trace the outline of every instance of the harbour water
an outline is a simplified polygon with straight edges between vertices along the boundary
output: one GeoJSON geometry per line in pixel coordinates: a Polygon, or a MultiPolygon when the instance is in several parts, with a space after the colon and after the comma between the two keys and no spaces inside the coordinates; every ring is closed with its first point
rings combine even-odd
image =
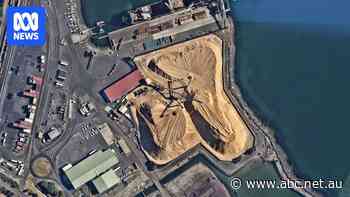
{"type": "MultiPolygon", "coordinates": [[[[224,176],[223,179],[225,183],[229,182],[233,178],[237,178],[237,177],[241,180],[243,184],[242,184],[241,188],[234,193],[238,197],[301,197],[299,194],[291,190],[285,189],[248,189],[245,183],[246,181],[257,180],[269,180],[276,181],[276,183],[280,183],[280,179],[278,174],[274,166],[270,163],[252,163],[242,169],[237,173],[233,175],[233,177],[228,177],[224,176]]],[[[223,175],[218,175],[221,177],[223,175]]]]}
{"type": "MultiPolygon", "coordinates": [[[[336,2],[327,0],[309,1],[296,0],[292,1],[264,0],[256,1],[245,0],[235,3],[233,9],[234,16],[236,20],[237,37],[236,42],[237,46],[236,75],[245,100],[260,117],[275,130],[278,141],[287,153],[289,159],[297,170],[298,174],[307,179],[325,179],[349,181],[350,164],[349,149],[350,130],[348,124],[348,113],[350,109],[350,93],[347,89],[350,82],[349,71],[350,54],[350,13],[344,8],[350,6],[350,1],[341,0],[336,2]]],[[[328,195],[334,197],[338,191],[329,191],[328,195]]],[[[339,195],[347,196],[344,189],[339,195]]]]}
{"type": "Polygon", "coordinates": [[[96,0],[82,0],[82,10],[85,22],[88,26],[92,26],[96,25],[96,22],[101,21],[105,21],[106,25],[104,28],[107,32],[108,31],[112,30],[122,25],[123,16],[127,15],[127,11],[131,9],[145,5],[151,3],[159,1],[157,0],[106,0],[102,1],[96,0]]]}
{"type": "Polygon", "coordinates": [[[232,176],[226,176],[218,169],[208,160],[202,155],[198,155],[192,159],[187,163],[183,166],[166,176],[160,183],[165,183],[169,181],[173,178],[177,176],[199,162],[204,164],[209,167],[224,184],[230,193],[232,197],[300,197],[300,195],[291,190],[285,189],[277,190],[279,189],[248,189],[245,185],[245,181],[250,180],[258,180],[256,179],[265,180],[275,180],[278,184],[279,177],[274,166],[270,163],[253,163],[247,166],[246,166],[237,173],[232,176]],[[233,190],[231,186],[231,180],[234,178],[238,178],[242,181],[242,185],[238,190],[233,190]]]}
{"type": "MultiPolygon", "coordinates": [[[[233,3],[232,11],[236,24],[236,36],[237,54],[235,74],[244,98],[261,119],[274,129],[279,143],[287,153],[290,161],[296,169],[299,176],[309,179],[325,179],[346,181],[345,185],[350,185],[350,165],[349,148],[350,130],[348,124],[350,105],[350,94],[348,90],[350,67],[350,13],[348,9],[350,5],[350,1],[346,0],[333,1],[329,0],[312,0],[308,1],[300,0],[289,1],[283,0],[238,0],[233,3]]],[[[133,0],[104,0],[102,4],[100,0],[83,0],[83,13],[88,24],[92,25],[99,20],[103,20],[110,24],[111,29],[120,25],[121,15],[133,7],[142,5],[151,1],[133,0]]],[[[259,165],[240,172],[240,176],[255,177],[262,177],[277,176],[276,171],[270,165],[259,165]]],[[[328,196],[349,196],[348,188],[341,191],[327,191],[328,196]]],[[[295,193],[281,195],[272,192],[264,196],[295,196],[295,193]]],[[[259,194],[239,195],[237,196],[263,196],[259,194]]],[[[227,184],[230,178],[226,176],[227,184]]]]}

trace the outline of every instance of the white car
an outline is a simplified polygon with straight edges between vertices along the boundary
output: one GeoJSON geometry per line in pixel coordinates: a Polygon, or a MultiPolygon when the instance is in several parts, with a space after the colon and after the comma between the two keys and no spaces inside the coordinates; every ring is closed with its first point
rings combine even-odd
{"type": "Polygon", "coordinates": [[[60,87],[64,87],[64,83],[56,81],[55,84],[56,86],[60,87]]]}
{"type": "Polygon", "coordinates": [[[41,55],[40,58],[40,63],[42,64],[46,63],[46,57],[43,55],[41,55]]]}

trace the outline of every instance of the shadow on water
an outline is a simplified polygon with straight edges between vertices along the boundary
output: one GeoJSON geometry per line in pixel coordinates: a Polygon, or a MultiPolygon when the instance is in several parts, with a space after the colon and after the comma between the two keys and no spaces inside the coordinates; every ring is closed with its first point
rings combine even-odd
{"type": "Polygon", "coordinates": [[[114,30],[122,25],[123,18],[128,15],[128,11],[135,8],[151,3],[157,2],[160,0],[104,0],[102,3],[101,0],[81,0],[82,12],[85,22],[89,27],[93,27],[98,21],[105,21],[107,27],[106,31],[110,31],[114,30]]]}
{"type": "MultiPolygon", "coordinates": [[[[209,161],[204,155],[200,154],[199,154],[194,157],[188,162],[179,168],[173,171],[159,181],[163,185],[168,183],[189,169],[193,166],[197,164],[201,163],[213,170],[216,175],[217,175],[219,180],[223,182],[228,189],[229,193],[233,196],[234,195],[232,191],[229,187],[229,183],[226,181],[222,179],[221,180],[222,176],[223,172],[222,172],[214,166],[214,164],[209,161]]],[[[149,194],[155,191],[156,191],[156,187],[153,185],[144,190],[143,193],[145,194],[149,194]]],[[[139,196],[142,196],[142,193],[140,193],[139,196]]]]}

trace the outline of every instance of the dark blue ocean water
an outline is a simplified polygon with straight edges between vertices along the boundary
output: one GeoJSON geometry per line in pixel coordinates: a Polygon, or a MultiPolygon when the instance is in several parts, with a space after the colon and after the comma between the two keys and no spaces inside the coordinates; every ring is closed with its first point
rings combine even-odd
{"type": "Polygon", "coordinates": [[[233,14],[236,20],[237,36],[236,41],[237,47],[236,72],[244,97],[261,118],[276,130],[277,139],[282,145],[299,174],[311,179],[322,178],[345,180],[349,177],[350,167],[349,145],[350,134],[349,119],[350,103],[350,93],[349,89],[350,77],[350,1],[343,0],[333,1],[328,0],[308,1],[296,0],[292,1],[278,0],[241,0],[234,4],[233,14]]]}

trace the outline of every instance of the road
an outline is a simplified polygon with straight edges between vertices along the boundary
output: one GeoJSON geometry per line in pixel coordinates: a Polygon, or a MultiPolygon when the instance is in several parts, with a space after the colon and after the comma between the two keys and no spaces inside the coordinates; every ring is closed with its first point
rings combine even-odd
{"type": "MultiPolygon", "coordinates": [[[[123,132],[119,132],[119,136],[125,140],[127,144],[128,145],[135,156],[135,160],[141,169],[152,181],[158,189],[163,197],[169,197],[170,195],[168,191],[161,185],[159,181],[159,177],[155,174],[152,173],[147,170],[145,165],[146,159],[144,154],[143,153],[130,137],[126,136],[123,132]]],[[[110,126],[111,124],[112,129],[121,131],[125,128],[120,127],[120,125],[110,120],[110,119],[106,117],[105,116],[104,121],[109,123],[110,126]]]]}
{"type": "Polygon", "coordinates": [[[14,46],[12,47],[8,47],[7,50],[1,69],[1,74],[0,78],[2,83],[1,82],[0,99],[0,121],[3,121],[3,114],[4,102],[6,98],[7,90],[9,79],[9,74],[10,76],[9,70],[12,65],[13,65],[14,57],[16,51],[16,47],[14,46]]]}
{"type": "MultiPolygon", "coordinates": [[[[47,54],[48,65],[44,79],[44,84],[41,91],[39,107],[37,110],[37,114],[33,128],[33,132],[37,132],[41,125],[40,124],[44,120],[47,115],[47,107],[50,91],[55,91],[52,88],[52,80],[57,69],[57,63],[60,58],[63,57],[72,65],[74,65],[72,72],[75,75],[80,77],[72,77],[72,82],[70,80],[69,95],[72,95],[74,91],[83,89],[83,92],[87,93],[97,103],[101,102],[100,98],[95,89],[88,88],[90,83],[91,83],[97,80],[92,78],[90,73],[88,73],[83,69],[85,62],[85,60],[81,58],[80,51],[83,50],[72,45],[66,46],[60,46],[57,44],[61,34],[65,35],[68,33],[68,29],[63,29],[60,27],[64,26],[64,21],[58,19],[62,17],[64,6],[63,2],[49,1],[49,3],[44,5],[47,9],[48,21],[47,20],[48,28],[48,56],[47,54]],[[58,15],[57,10],[61,10],[58,15]]],[[[68,121],[67,127],[62,137],[61,136],[59,141],[53,143],[43,149],[38,149],[37,143],[38,145],[37,139],[33,138],[32,145],[33,147],[31,157],[42,154],[49,156],[51,161],[55,169],[56,160],[55,162],[57,156],[67,143],[73,134],[74,126],[81,122],[81,117],[68,121]]],[[[126,140],[128,144],[137,155],[135,158],[139,158],[141,159],[135,159],[143,172],[150,178],[163,194],[163,196],[169,196],[168,194],[160,184],[157,177],[147,171],[141,158],[144,158],[143,154],[133,143],[128,140],[127,136],[121,133],[122,137],[126,140]]],[[[104,117],[106,121],[111,122],[110,121],[103,112],[103,107],[101,104],[99,118],[104,117]]],[[[112,123],[118,130],[124,129],[119,127],[112,123]]],[[[57,172],[54,178],[58,179],[57,172]]]]}
{"type": "MultiPolygon", "coordinates": [[[[47,65],[44,76],[43,81],[43,85],[41,91],[40,98],[33,127],[33,136],[36,136],[37,132],[42,129],[41,125],[47,118],[48,107],[48,103],[51,98],[49,95],[51,91],[55,91],[52,89],[53,85],[53,79],[55,78],[55,74],[58,67],[57,63],[60,58],[60,47],[58,43],[61,35],[61,29],[59,25],[58,19],[56,16],[56,10],[54,2],[50,1],[44,1],[40,4],[46,8],[47,22],[47,32],[48,36],[47,45],[47,65]]],[[[54,161],[51,160],[53,155],[49,153],[50,149],[40,150],[38,145],[40,144],[39,139],[35,138],[32,138],[31,147],[32,152],[29,157],[28,162],[33,158],[39,155],[44,155],[49,157],[51,163],[55,168],[54,161]]],[[[59,177],[57,173],[54,173],[52,178],[63,188],[59,181],[59,177]]],[[[69,196],[69,192],[65,191],[65,195],[69,196]]],[[[69,138],[64,140],[69,141],[69,138]]]]}

